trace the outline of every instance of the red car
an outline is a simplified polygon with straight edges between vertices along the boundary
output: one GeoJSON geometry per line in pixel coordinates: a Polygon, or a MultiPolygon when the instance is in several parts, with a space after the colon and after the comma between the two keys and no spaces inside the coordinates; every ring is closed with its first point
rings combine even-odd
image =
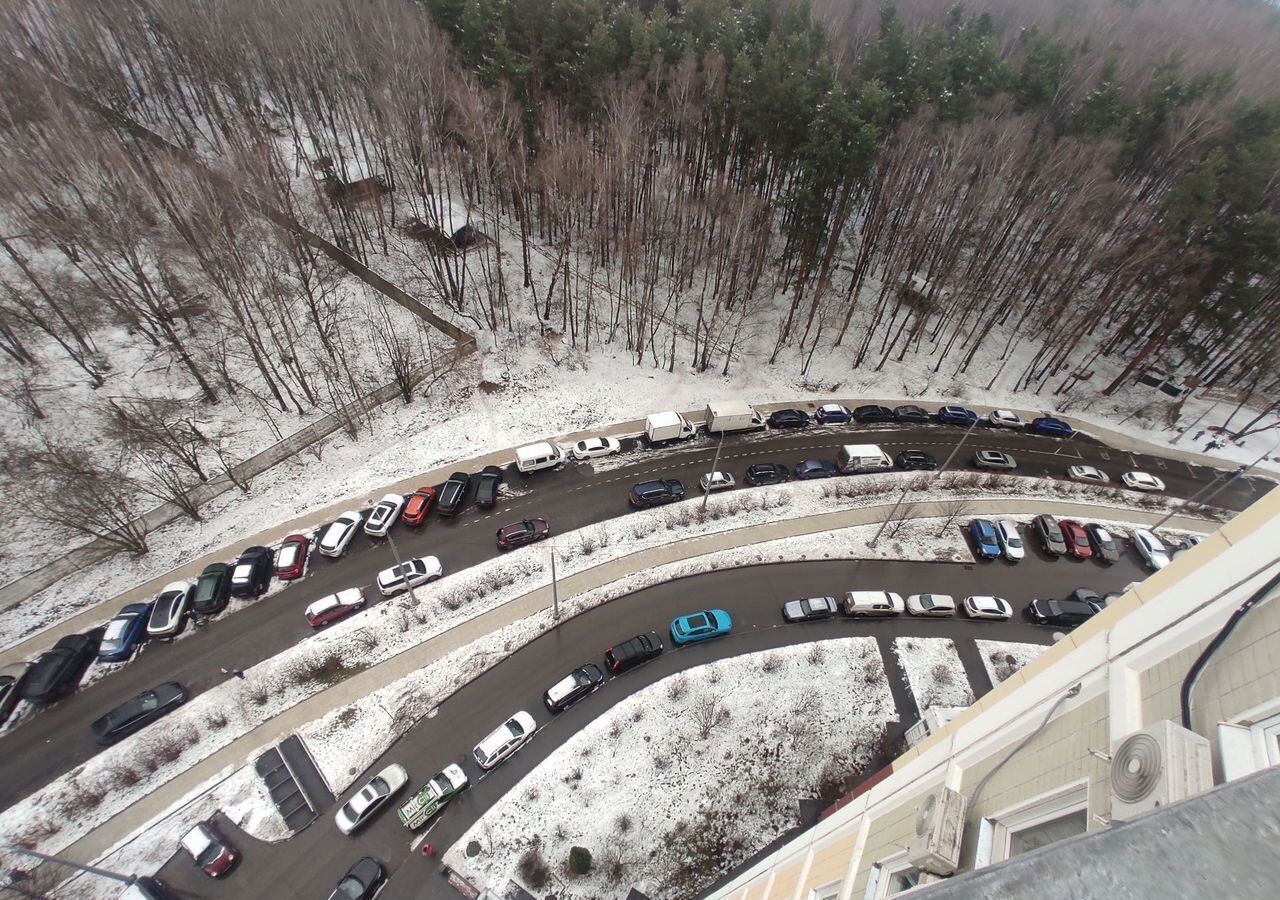
{"type": "Polygon", "coordinates": [[[496,535],[498,549],[507,550],[526,545],[546,538],[549,534],[549,526],[546,520],[541,518],[535,518],[508,525],[498,530],[496,535]]]}
{"type": "Polygon", "coordinates": [[[421,526],[435,503],[437,493],[434,487],[427,486],[419,488],[409,496],[401,514],[401,521],[408,525],[421,526]]]}
{"type": "Polygon", "coordinates": [[[294,534],[286,537],[276,556],[275,571],[276,577],[281,580],[293,580],[301,577],[304,572],[310,543],[308,537],[300,534],[294,534]]]}
{"type": "Polygon", "coordinates": [[[1059,524],[1064,539],[1067,545],[1068,554],[1078,559],[1088,559],[1093,557],[1093,551],[1084,528],[1077,522],[1070,520],[1062,520],[1059,524]]]}
{"type": "Polygon", "coordinates": [[[363,590],[359,587],[346,589],[319,599],[307,607],[304,615],[310,627],[317,628],[346,616],[364,607],[365,601],[363,590]]]}

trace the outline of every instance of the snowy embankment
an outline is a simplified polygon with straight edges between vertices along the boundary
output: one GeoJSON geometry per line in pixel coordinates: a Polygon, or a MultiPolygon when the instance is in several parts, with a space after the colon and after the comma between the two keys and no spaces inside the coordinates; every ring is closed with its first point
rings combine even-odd
{"type": "Polygon", "coordinates": [[[445,862],[474,881],[498,890],[514,879],[540,897],[546,892],[553,872],[560,898],[620,897],[632,885],[654,898],[687,898],[798,822],[798,800],[839,794],[848,778],[860,775],[878,754],[886,721],[897,718],[875,641],[864,637],[839,639],[728,658],[666,678],[619,703],[558,748],[492,808],[445,854],[445,862]],[[583,846],[592,856],[590,873],[574,876],[566,872],[570,848],[583,846]],[[474,842],[479,855],[469,856],[466,847],[474,842]]]}
{"type": "Polygon", "coordinates": [[[975,644],[982,657],[984,666],[993,686],[999,685],[1048,649],[1048,645],[980,640],[975,640],[975,644]]]}
{"type": "Polygon", "coordinates": [[[893,648],[905,673],[920,713],[932,707],[949,708],[964,708],[974,703],[974,696],[959,657],[953,640],[944,638],[926,638],[913,637],[894,639],[893,648]]]}

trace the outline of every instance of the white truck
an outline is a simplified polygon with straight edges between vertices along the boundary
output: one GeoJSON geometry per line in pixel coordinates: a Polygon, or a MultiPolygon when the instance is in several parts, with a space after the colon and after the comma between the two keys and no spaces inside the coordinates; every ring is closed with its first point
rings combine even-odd
{"type": "Polygon", "coordinates": [[[764,417],[744,401],[722,401],[708,404],[706,408],[705,417],[706,429],[709,434],[762,429],[765,425],[764,417]]]}
{"type": "Polygon", "coordinates": [[[679,440],[683,440],[693,437],[696,429],[682,415],[676,412],[662,412],[647,416],[645,424],[645,435],[649,445],[656,445],[679,440]]]}

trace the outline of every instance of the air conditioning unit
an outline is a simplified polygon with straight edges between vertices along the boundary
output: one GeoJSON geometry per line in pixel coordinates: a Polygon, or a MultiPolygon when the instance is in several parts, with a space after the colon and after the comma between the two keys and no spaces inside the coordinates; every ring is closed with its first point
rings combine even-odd
{"type": "Polygon", "coordinates": [[[922,871],[942,875],[951,875],[958,868],[967,801],[963,795],[946,787],[941,787],[923,798],[917,812],[915,827],[908,850],[908,861],[922,871]]]}
{"type": "Polygon", "coordinates": [[[1112,749],[1110,781],[1112,800],[1112,822],[1128,820],[1162,806],[1180,801],[1213,787],[1210,744],[1207,739],[1169,720],[1161,720],[1120,740],[1112,749]]]}

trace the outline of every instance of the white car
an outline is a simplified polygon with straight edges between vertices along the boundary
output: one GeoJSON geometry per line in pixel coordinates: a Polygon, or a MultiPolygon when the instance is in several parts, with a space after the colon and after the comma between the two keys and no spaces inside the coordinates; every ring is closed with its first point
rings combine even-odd
{"type": "Polygon", "coordinates": [[[971,618],[979,619],[1008,620],[1012,615],[1012,609],[1008,602],[1001,598],[990,596],[971,596],[964,599],[963,606],[967,615],[971,618]]]}
{"type": "Polygon", "coordinates": [[[1132,538],[1137,549],[1146,564],[1153,570],[1160,570],[1169,564],[1170,558],[1168,551],[1159,539],[1153,534],[1145,529],[1134,530],[1132,538]]]}
{"type": "Polygon", "coordinates": [[[430,556],[410,560],[401,565],[394,566],[380,572],[377,577],[377,585],[383,596],[390,596],[436,579],[442,576],[442,566],[437,557],[430,556]]]}
{"type": "Polygon", "coordinates": [[[377,811],[385,805],[387,800],[407,784],[409,777],[405,768],[398,764],[392,764],[383,770],[366,784],[361,790],[337,811],[335,818],[338,829],[345,834],[350,834],[367,822],[377,811]]]}
{"type": "Polygon", "coordinates": [[[363,517],[358,511],[345,511],[327,527],[321,537],[318,548],[321,555],[337,558],[343,555],[363,521],[363,517]]]}
{"type": "Polygon", "coordinates": [[[1016,429],[1022,429],[1025,423],[1016,414],[1009,410],[1002,409],[998,409],[991,412],[988,416],[988,420],[992,426],[997,427],[1016,429]]]}
{"type": "Polygon", "coordinates": [[[1001,520],[996,523],[996,532],[997,540],[1003,554],[1009,561],[1014,562],[1022,560],[1025,555],[1025,549],[1016,523],[1010,520],[1001,520]]]}
{"type": "Polygon", "coordinates": [[[184,628],[193,586],[190,582],[180,581],[166,585],[155,601],[147,623],[146,631],[149,637],[171,637],[181,632],[184,628]]]}
{"type": "Polygon", "coordinates": [[[511,756],[533,736],[537,726],[531,715],[524,711],[519,711],[481,741],[473,750],[473,756],[482,769],[490,769],[511,756]]]}
{"type": "Polygon", "coordinates": [[[1166,484],[1159,478],[1151,474],[1139,471],[1125,472],[1122,476],[1123,483],[1131,489],[1150,492],[1163,492],[1166,484]]]}
{"type": "Polygon", "coordinates": [[[372,509],[364,526],[365,533],[371,536],[380,537],[385,536],[398,517],[406,502],[405,497],[399,494],[386,494],[372,509]]]}
{"type": "Polygon", "coordinates": [[[1090,466],[1072,466],[1067,469],[1067,475],[1072,480],[1095,483],[1108,483],[1110,479],[1106,473],[1096,467],[1090,466]]]}
{"type": "Polygon", "coordinates": [[[703,492],[711,492],[733,488],[735,484],[732,474],[720,471],[714,471],[701,476],[699,483],[703,492]]]}
{"type": "Polygon", "coordinates": [[[584,460],[612,455],[620,452],[622,446],[618,440],[608,437],[596,437],[578,441],[571,446],[570,451],[573,457],[578,460],[584,460]]]}
{"type": "Polygon", "coordinates": [[[942,594],[926,594],[909,595],[905,600],[905,609],[911,616],[940,617],[948,617],[954,615],[956,607],[953,596],[942,594]]]}

